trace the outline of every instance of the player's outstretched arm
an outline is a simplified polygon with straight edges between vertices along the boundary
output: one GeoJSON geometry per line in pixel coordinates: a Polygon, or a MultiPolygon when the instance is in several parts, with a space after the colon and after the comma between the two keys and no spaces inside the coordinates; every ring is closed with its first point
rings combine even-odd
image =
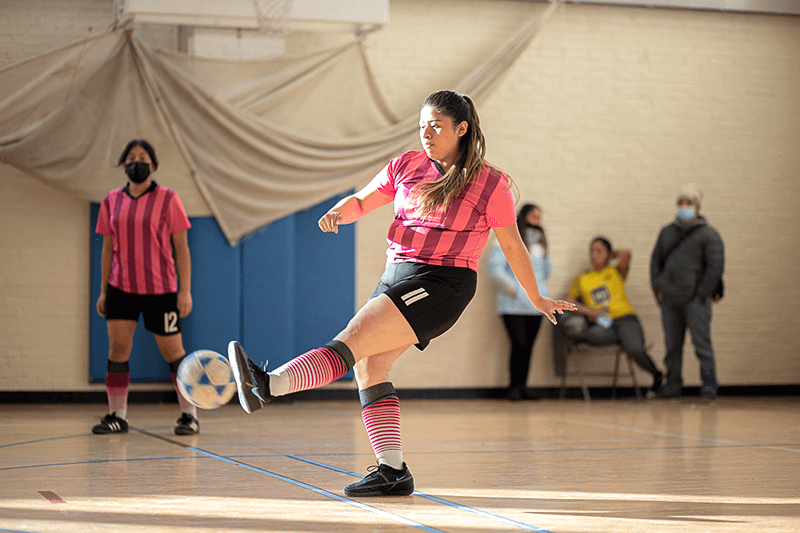
{"type": "Polygon", "coordinates": [[[378,175],[370,183],[356,193],[341,200],[319,219],[318,225],[323,232],[329,232],[338,233],[338,225],[343,224],[349,224],[356,221],[368,213],[392,201],[392,197],[378,190],[378,175]]]}

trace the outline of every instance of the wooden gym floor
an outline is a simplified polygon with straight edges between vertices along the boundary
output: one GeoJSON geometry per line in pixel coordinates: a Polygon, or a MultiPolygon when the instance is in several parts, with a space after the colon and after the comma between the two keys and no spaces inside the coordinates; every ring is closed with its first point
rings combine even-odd
{"type": "Polygon", "coordinates": [[[0,411],[0,532],[238,532],[489,532],[528,531],[562,533],[595,532],[800,532],[800,402],[795,398],[721,398],[709,405],[690,399],[639,402],[630,400],[584,402],[577,400],[510,403],[503,400],[401,400],[405,458],[415,477],[417,492],[409,497],[350,499],[343,496],[343,487],[364,475],[374,458],[363,428],[358,401],[278,403],[248,417],[234,402],[214,412],[200,412],[201,434],[179,438],[172,431],[178,412],[176,405],[130,405],[130,434],[95,436],[89,430],[105,412],[102,405],[3,405],[0,411]]]}

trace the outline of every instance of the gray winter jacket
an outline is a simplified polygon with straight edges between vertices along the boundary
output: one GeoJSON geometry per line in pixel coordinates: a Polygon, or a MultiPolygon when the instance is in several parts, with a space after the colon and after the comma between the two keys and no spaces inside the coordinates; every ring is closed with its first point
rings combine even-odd
{"type": "Polygon", "coordinates": [[[650,274],[652,288],[657,295],[661,291],[665,302],[679,305],[696,298],[703,300],[710,298],[724,270],[724,244],[719,234],[701,215],[693,226],[684,227],[677,220],[661,229],[651,257],[650,274]],[[696,229],[669,254],[677,242],[693,227],[700,226],[696,229]]]}

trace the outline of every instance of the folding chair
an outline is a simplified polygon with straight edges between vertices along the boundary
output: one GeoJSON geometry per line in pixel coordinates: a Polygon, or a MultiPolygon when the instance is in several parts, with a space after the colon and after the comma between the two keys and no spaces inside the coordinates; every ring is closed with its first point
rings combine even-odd
{"type": "Polygon", "coordinates": [[[620,362],[624,354],[628,368],[629,376],[633,385],[636,396],[639,401],[643,398],[637,382],[632,359],[624,350],[620,344],[597,345],[582,341],[577,342],[569,341],[561,377],[560,398],[564,399],[567,378],[571,376],[578,377],[584,400],[590,401],[591,397],[584,378],[600,376],[613,377],[612,386],[612,398],[616,398],[616,390],[620,375],[620,362]],[[614,354],[615,358],[614,371],[595,371],[587,372],[583,370],[584,358],[589,357],[595,357],[614,354]],[[574,360],[575,369],[570,371],[570,360],[574,360]]]}

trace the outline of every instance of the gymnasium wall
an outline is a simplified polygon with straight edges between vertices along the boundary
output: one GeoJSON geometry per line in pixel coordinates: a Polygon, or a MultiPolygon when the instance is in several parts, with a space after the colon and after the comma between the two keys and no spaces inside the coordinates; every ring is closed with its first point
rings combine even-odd
{"type": "MultiPolygon", "coordinates": [[[[571,4],[561,7],[501,81],[478,104],[488,144],[488,159],[511,174],[519,187],[521,200],[541,204],[554,266],[548,285],[552,296],[564,297],[574,277],[588,267],[588,240],[598,233],[634,253],[627,294],[640,316],[655,359],[660,365],[664,354],[659,313],[648,287],[649,255],[660,227],[673,219],[676,192],[684,182],[697,182],[706,194],[702,210],[726,241],[726,298],[714,308],[713,333],[721,385],[780,385],[800,382],[795,334],[799,322],[789,306],[800,298],[800,289],[794,280],[800,217],[795,202],[800,192],[800,17],[571,4]]],[[[5,166],[0,168],[0,391],[70,391],[103,390],[88,378],[89,318],[85,311],[90,297],[89,206],[5,166]]],[[[366,50],[379,86],[397,115],[415,114],[428,92],[453,86],[498,48],[529,18],[544,7],[543,3],[490,0],[392,0],[389,26],[366,37],[366,50]]],[[[412,347],[396,365],[392,376],[397,388],[459,388],[498,387],[506,385],[507,339],[495,313],[493,288],[484,268],[480,274],[478,294],[457,325],[422,353],[412,347]]],[[[0,66],[29,57],[103,29],[111,20],[111,0],[47,0],[0,3],[0,66]]],[[[356,225],[356,306],[367,300],[382,270],[390,209],[386,206],[356,225]]],[[[529,385],[556,386],[551,354],[551,327],[545,326],[537,342],[529,385]]],[[[340,40],[342,36],[317,34],[291,35],[286,44],[289,53],[340,40]]],[[[177,49],[178,29],[143,26],[140,35],[163,46],[177,49]]],[[[687,385],[698,385],[698,368],[689,344],[685,352],[684,377],[687,385]]]]}

